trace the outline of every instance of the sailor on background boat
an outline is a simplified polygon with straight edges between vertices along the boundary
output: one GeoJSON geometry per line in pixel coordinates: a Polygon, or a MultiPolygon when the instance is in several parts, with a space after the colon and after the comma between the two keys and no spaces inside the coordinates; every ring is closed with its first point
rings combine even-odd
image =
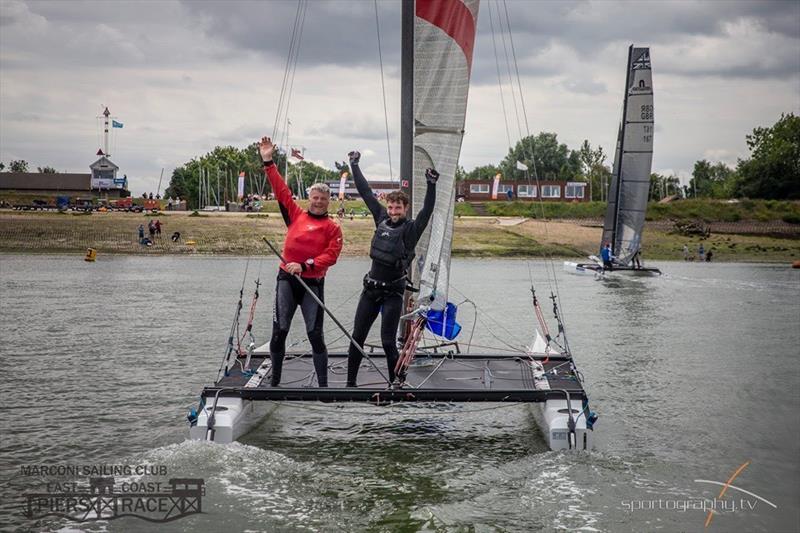
{"type": "MultiPolygon", "coordinates": [[[[348,154],[356,188],[372,214],[376,227],[370,250],[371,267],[364,279],[364,287],[357,308],[354,323],[353,339],[361,348],[379,312],[382,314],[381,333],[381,343],[386,356],[390,383],[395,381],[395,368],[399,355],[396,343],[397,329],[402,312],[403,296],[407,283],[407,271],[414,257],[416,244],[424,231],[432,214],[436,197],[436,182],[440,174],[433,169],[426,169],[427,189],[422,208],[414,220],[406,218],[409,202],[407,197],[402,191],[395,191],[386,195],[387,207],[383,206],[375,197],[359,167],[360,153],[355,151],[348,154]]],[[[363,355],[352,342],[348,354],[347,387],[356,387],[358,371],[363,355]]]]}
{"type": "Polygon", "coordinates": [[[613,270],[612,259],[613,257],[610,243],[606,242],[605,246],[601,250],[601,257],[603,264],[603,268],[610,271],[613,270]]]}
{"type": "Polygon", "coordinates": [[[313,361],[319,387],[327,387],[327,374],[328,356],[323,334],[323,322],[324,312],[295,277],[299,275],[319,299],[324,302],[324,280],[327,269],[336,263],[342,248],[342,229],[328,217],[327,211],[330,199],[330,190],[326,184],[314,183],[309,190],[309,208],[306,212],[293,200],[292,195],[272,159],[274,145],[268,137],[263,137],[259,145],[259,149],[265,172],[282,212],[288,228],[282,255],[286,262],[281,264],[278,275],[273,313],[273,328],[270,342],[271,374],[271,386],[278,386],[281,380],[282,366],[285,353],[285,343],[295,311],[300,305],[313,355],[313,361]]]}

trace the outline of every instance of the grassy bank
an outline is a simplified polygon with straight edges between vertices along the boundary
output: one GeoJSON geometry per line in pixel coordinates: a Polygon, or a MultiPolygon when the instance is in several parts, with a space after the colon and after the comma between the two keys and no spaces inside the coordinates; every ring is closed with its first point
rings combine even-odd
{"type": "MultiPolygon", "coordinates": [[[[722,200],[690,199],[665,203],[651,202],[648,206],[647,221],[673,220],[684,221],[700,220],[707,223],[716,222],[734,222],[752,220],[762,222],[781,221],[800,225],[800,202],[769,200],[743,200],[732,203],[722,200]]],[[[486,202],[486,209],[490,214],[498,216],[524,216],[530,218],[552,218],[573,219],[600,218],[604,217],[606,208],[605,202],[566,203],[562,202],[515,202],[486,202]]]]}
{"type": "MultiPolygon", "coordinates": [[[[127,213],[96,213],[85,215],[2,211],[0,215],[0,251],[36,253],[84,253],[88,247],[97,249],[99,253],[144,254],[235,254],[239,255],[265,253],[262,235],[282,243],[286,229],[278,213],[264,213],[256,215],[213,213],[196,216],[174,213],[153,216],[127,213]],[[163,225],[161,237],[150,248],[138,243],[137,229],[140,224],[146,224],[150,218],[159,218],[163,225]],[[181,242],[173,243],[168,237],[175,231],[181,232],[181,242]]],[[[463,217],[456,220],[453,248],[453,255],[479,257],[536,257],[546,253],[560,257],[577,258],[596,253],[602,230],[595,225],[582,225],[571,221],[501,220],[490,217],[463,217]]],[[[754,234],[714,233],[707,239],[685,237],[660,228],[669,225],[654,223],[645,228],[644,254],[647,259],[682,259],[684,243],[694,252],[700,242],[713,251],[718,261],[768,261],[785,262],[800,258],[800,233],[782,237],[754,234]]],[[[343,254],[347,256],[366,256],[374,228],[371,217],[357,217],[341,220],[345,241],[343,254]]]]}

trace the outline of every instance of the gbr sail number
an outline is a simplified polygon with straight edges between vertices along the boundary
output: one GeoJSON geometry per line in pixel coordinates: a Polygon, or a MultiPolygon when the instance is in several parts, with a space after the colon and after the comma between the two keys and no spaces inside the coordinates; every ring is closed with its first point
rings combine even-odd
{"type": "Polygon", "coordinates": [[[641,120],[653,120],[653,105],[649,104],[647,105],[642,105],[641,108],[641,120]]]}

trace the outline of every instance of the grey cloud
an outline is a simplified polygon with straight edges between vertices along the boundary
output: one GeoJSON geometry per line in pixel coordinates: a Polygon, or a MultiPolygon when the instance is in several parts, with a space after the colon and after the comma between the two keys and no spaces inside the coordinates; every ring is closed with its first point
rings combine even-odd
{"type": "Polygon", "coordinates": [[[339,139],[376,140],[385,139],[386,134],[385,125],[382,119],[371,115],[358,115],[354,116],[346,115],[339,115],[327,121],[312,126],[303,132],[304,135],[323,138],[328,137],[333,133],[339,139]]]}
{"type": "Polygon", "coordinates": [[[591,80],[570,78],[564,81],[561,84],[565,89],[571,92],[590,95],[597,95],[607,92],[607,87],[602,83],[591,80]]]}

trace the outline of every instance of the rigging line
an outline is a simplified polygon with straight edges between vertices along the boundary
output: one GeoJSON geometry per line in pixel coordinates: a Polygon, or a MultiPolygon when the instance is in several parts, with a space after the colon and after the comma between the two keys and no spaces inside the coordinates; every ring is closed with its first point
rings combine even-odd
{"type": "MultiPolygon", "coordinates": [[[[497,340],[515,352],[525,352],[517,346],[513,346],[494,334],[488,324],[482,320],[476,312],[476,319],[481,321],[481,324],[487,327],[487,331],[497,340]]],[[[516,336],[513,334],[500,323],[493,318],[490,313],[485,313],[495,324],[512,338],[516,336]]],[[[462,297],[466,298],[466,295],[451,284],[450,287],[460,294],[462,297]]],[[[473,303],[478,310],[477,304],[473,303]]]]}
{"type": "Polygon", "coordinates": [[[281,86],[281,90],[277,106],[272,138],[277,139],[277,135],[279,131],[280,117],[281,115],[289,69],[295,43],[297,29],[299,21],[302,0],[298,2],[294,23],[290,40],[290,44],[285,65],[283,80],[281,86]]]}
{"type": "MultiPolygon", "coordinates": [[[[508,35],[511,46],[511,53],[514,60],[514,69],[517,79],[517,84],[519,87],[520,103],[522,106],[522,115],[525,121],[525,129],[528,136],[530,136],[530,128],[528,124],[528,113],[525,104],[525,99],[522,92],[522,84],[519,73],[519,65],[517,62],[517,53],[514,44],[514,35],[511,31],[511,19],[508,13],[508,5],[506,0],[503,0],[503,6],[508,24],[508,35]]],[[[548,259],[553,271],[553,285],[555,285],[556,293],[560,301],[561,297],[558,285],[558,280],[556,276],[555,267],[553,263],[552,255],[548,253],[548,259]]],[[[549,234],[547,226],[547,222],[545,222],[545,237],[549,238],[549,234]]],[[[544,214],[544,205],[541,201],[541,194],[539,194],[539,199],[542,209],[542,214],[544,214]]],[[[534,160],[534,171],[538,181],[538,174],[536,171],[536,164],[534,160]]]]}
{"type": "MultiPolygon", "coordinates": [[[[506,0],[503,0],[503,4],[509,31],[509,39],[511,46],[514,67],[520,94],[520,100],[523,110],[523,115],[527,135],[530,136],[530,131],[521,83],[515,49],[506,0]]],[[[554,264],[552,254],[546,251],[547,261],[552,272],[552,284],[555,288],[555,293],[559,300],[561,300],[560,292],[554,264]]],[[[538,197],[543,218],[545,230],[545,237],[549,241],[549,233],[546,221],[544,218],[544,210],[541,195],[540,187],[538,197]]],[[[535,161],[532,157],[534,168],[534,174],[537,180],[537,185],[539,182],[538,172],[536,172],[535,161]]],[[[562,316],[562,325],[565,329],[565,323],[562,316]]]]}
{"type": "Polygon", "coordinates": [[[489,3],[489,15],[494,55],[498,80],[498,86],[500,94],[501,104],[509,150],[511,147],[510,132],[504,98],[502,83],[502,79],[500,71],[499,60],[497,49],[491,3],[489,3]]]}
{"type": "Polygon", "coordinates": [[[474,313],[473,318],[473,323],[467,347],[466,353],[469,354],[471,350],[475,329],[477,322],[477,316],[478,310],[476,305],[473,301],[468,298],[466,298],[461,302],[456,305],[456,307],[462,304],[467,303],[472,304],[474,313]]]}
{"type": "MultiPolygon", "coordinates": [[[[288,116],[291,99],[293,92],[293,87],[299,55],[300,46],[304,27],[304,23],[307,11],[307,7],[308,5],[307,0],[300,0],[303,7],[299,29],[299,34],[297,40],[297,44],[295,48],[295,55],[292,67],[292,70],[289,87],[286,100],[285,111],[286,118],[288,123],[288,116]]],[[[290,151],[290,147],[286,147],[287,152],[286,156],[289,157],[290,151]]],[[[288,128],[287,126],[286,137],[286,141],[288,144],[288,128]]]]}
{"type": "MultiPolygon", "coordinates": [[[[505,32],[501,31],[500,36],[504,51],[506,63],[506,68],[509,80],[509,84],[512,94],[512,100],[519,138],[523,139],[523,133],[519,116],[519,112],[517,104],[517,98],[515,92],[511,69],[511,61],[509,57],[507,44],[506,43],[505,32]]],[[[498,17],[498,21],[500,22],[502,30],[502,19],[500,15],[499,5],[495,4],[495,8],[497,9],[498,17]]],[[[489,5],[491,10],[491,2],[489,5]]],[[[509,34],[510,32],[510,24],[509,26],[509,34]]]]}
{"type": "Polygon", "coordinates": [[[226,344],[226,348],[217,375],[217,382],[220,378],[223,367],[225,367],[233,348],[233,342],[234,334],[236,334],[238,339],[238,325],[240,313],[243,305],[242,301],[245,284],[246,282],[249,265],[249,256],[246,262],[244,274],[238,302],[237,305],[237,309],[232,322],[228,340],[226,344]]]}
{"type": "Polygon", "coordinates": [[[381,39],[377,0],[374,0],[376,26],[378,50],[380,66],[382,92],[385,123],[387,146],[388,157],[390,177],[390,182],[394,183],[392,167],[391,149],[390,140],[388,120],[388,113],[386,101],[386,96],[384,76],[384,71],[382,57],[381,39]]]}

